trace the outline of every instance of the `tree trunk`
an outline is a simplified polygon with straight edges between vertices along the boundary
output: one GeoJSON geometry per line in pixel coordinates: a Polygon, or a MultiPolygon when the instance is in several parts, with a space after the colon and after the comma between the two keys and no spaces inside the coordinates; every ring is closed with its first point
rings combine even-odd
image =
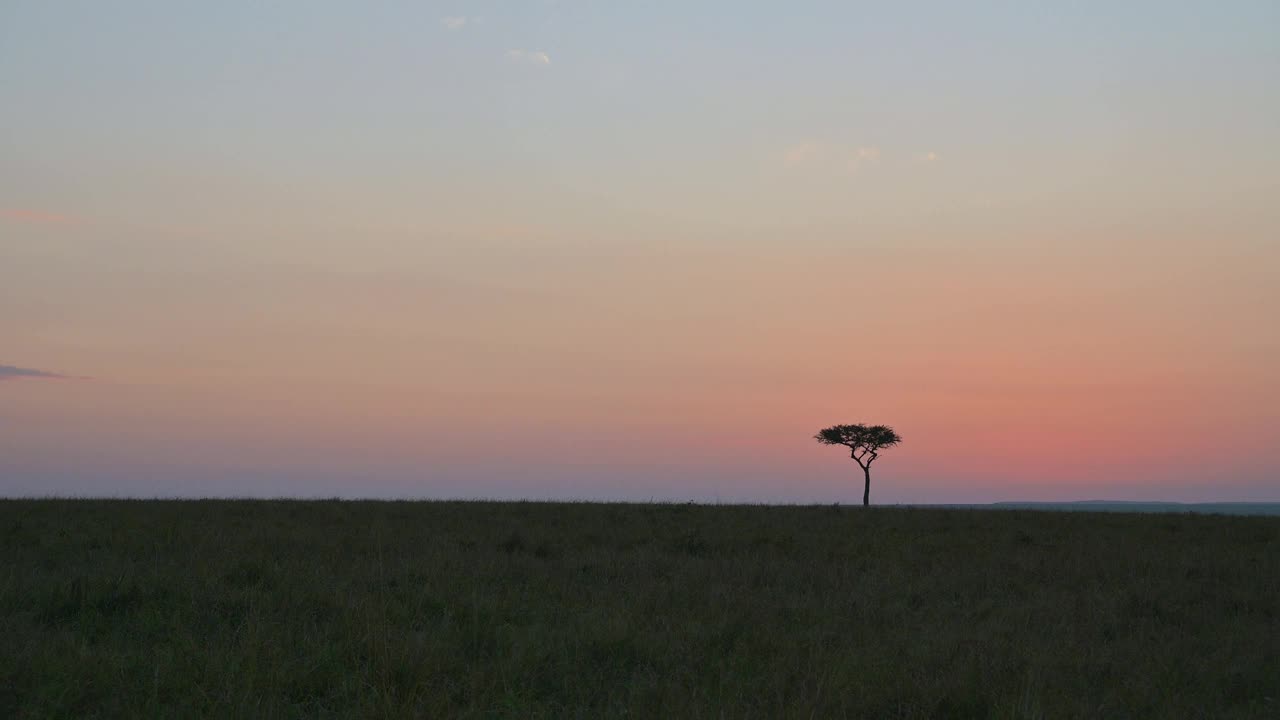
{"type": "Polygon", "coordinates": [[[869,502],[870,480],[871,482],[869,465],[863,467],[865,479],[864,489],[863,504],[864,507],[869,506],[869,502]]]}

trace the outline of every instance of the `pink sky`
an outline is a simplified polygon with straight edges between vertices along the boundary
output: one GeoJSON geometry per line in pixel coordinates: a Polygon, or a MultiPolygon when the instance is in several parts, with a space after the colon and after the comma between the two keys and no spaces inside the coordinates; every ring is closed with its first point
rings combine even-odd
{"type": "MultiPolygon", "coordinates": [[[[883,502],[1077,498],[1264,499],[1275,496],[1273,447],[1280,423],[1265,251],[1225,272],[1194,250],[1127,257],[1093,246],[991,255],[937,248],[876,251],[869,260],[846,248],[737,252],[708,246],[646,255],[624,247],[592,256],[515,247],[479,281],[484,258],[452,260],[463,269],[453,276],[426,262],[410,268],[353,271],[331,266],[185,267],[164,271],[77,269],[75,261],[34,252],[22,262],[56,268],[78,281],[53,296],[34,272],[7,286],[6,323],[16,329],[23,364],[97,379],[55,383],[19,377],[0,382],[5,422],[3,476],[8,492],[559,497],[830,501],[853,498],[856,467],[809,437],[827,423],[864,421],[894,424],[907,440],[877,464],[874,498],[883,502]]],[[[93,237],[101,230],[40,228],[28,237],[93,237]]]]}
{"type": "Polygon", "coordinates": [[[0,494],[459,496],[823,502],[859,500],[856,465],[810,437],[830,423],[889,423],[906,439],[876,464],[873,502],[977,502],[1028,499],[1280,500],[1280,95],[1275,2],[1214,14],[1173,2],[1154,14],[1087,7],[935,6],[927,13],[850,4],[787,13],[696,5],[676,24],[656,7],[552,3],[487,7],[483,22],[445,23],[428,4],[378,12],[320,3],[303,22],[282,5],[78,8],[38,2],[0,12],[0,367],[31,370],[0,373],[0,494]]]}

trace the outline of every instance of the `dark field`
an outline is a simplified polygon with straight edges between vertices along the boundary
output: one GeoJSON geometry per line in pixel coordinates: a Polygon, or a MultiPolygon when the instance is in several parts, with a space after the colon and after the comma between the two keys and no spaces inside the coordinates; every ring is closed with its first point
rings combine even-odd
{"type": "Polygon", "coordinates": [[[0,717],[757,717],[985,718],[1280,717],[1280,522],[1278,518],[820,507],[251,501],[0,501],[0,717]]]}

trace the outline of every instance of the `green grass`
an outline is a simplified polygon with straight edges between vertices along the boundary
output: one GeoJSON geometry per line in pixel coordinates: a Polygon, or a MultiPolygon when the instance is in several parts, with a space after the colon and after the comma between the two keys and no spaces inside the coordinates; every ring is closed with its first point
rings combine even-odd
{"type": "Polygon", "coordinates": [[[985,718],[1280,717],[1280,518],[816,507],[293,501],[47,501],[0,501],[0,717],[758,717],[985,718]]]}

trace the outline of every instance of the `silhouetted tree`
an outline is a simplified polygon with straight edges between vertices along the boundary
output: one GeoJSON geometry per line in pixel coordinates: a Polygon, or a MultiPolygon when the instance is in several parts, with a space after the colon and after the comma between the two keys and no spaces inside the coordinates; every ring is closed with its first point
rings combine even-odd
{"type": "Polygon", "coordinates": [[[840,445],[850,448],[852,457],[863,470],[865,479],[863,505],[869,506],[870,466],[879,455],[881,450],[897,445],[901,442],[901,438],[890,426],[880,425],[849,424],[831,426],[820,431],[813,437],[820,443],[830,445],[840,445]]]}

